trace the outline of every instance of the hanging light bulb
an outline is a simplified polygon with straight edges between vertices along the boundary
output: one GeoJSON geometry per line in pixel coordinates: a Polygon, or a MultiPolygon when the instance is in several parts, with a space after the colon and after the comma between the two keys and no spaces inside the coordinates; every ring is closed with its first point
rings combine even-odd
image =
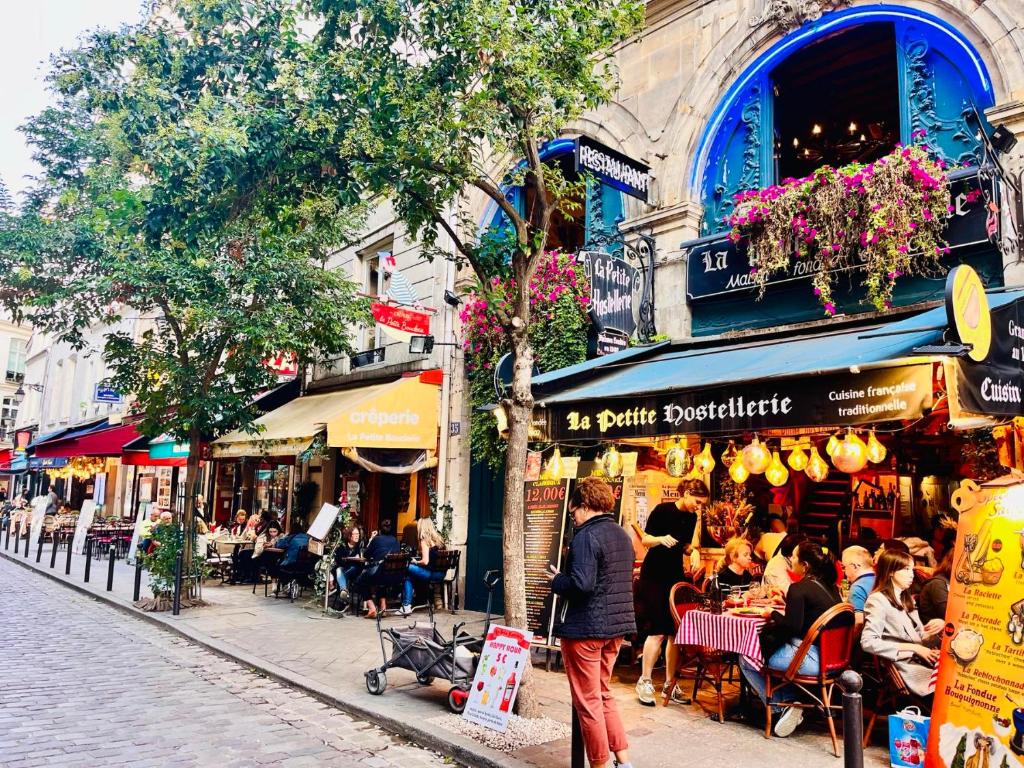
{"type": "Polygon", "coordinates": [[[839,441],[836,435],[834,434],[830,436],[828,441],[826,445],[825,451],[827,455],[832,456],[839,445],[839,441]]]}
{"type": "Polygon", "coordinates": [[[622,468],[622,460],[621,456],[614,445],[610,445],[602,457],[601,463],[606,475],[611,478],[616,478],[621,474],[622,468]]]}
{"type": "Polygon", "coordinates": [[[812,446],[805,472],[808,478],[815,482],[822,482],[827,478],[829,471],[828,465],[820,455],[816,447],[812,446]]]}
{"type": "Polygon", "coordinates": [[[694,459],[694,466],[703,474],[708,474],[714,469],[716,462],[711,453],[711,447],[710,442],[706,442],[702,451],[694,459]]]}
{"type": "Polygon", "coordinates": [[[887,449],[877,438],[873,429],[869,434],[869,439],[867,445],[867,450],[868,460],[872,463],[878,464],[885,460],[887,453],[887,449]]]}
{"type": "Polygon", "coordinates": [[[763,474],[771,462],[771,454],[755,435],[751,444],[745,447],[742,452],[742,462],[746,469],[752,474],[763,474]]]}
{"type": "Polygon", "coordinates": [[[671,477],[682,477],[691,467],[693,462],[689,453],[680,443],[677,438],[675,442],[668,450],[665,457],[665,464],[666,470],[671,477]]]}
{"type": "Polygon", "coordinates": [[[866,444],[850,431],[836,449],[831,458],[834,466],[841,471],[850,474],[858,472],[864,468],[868,460],[866,444]]]}
{"type": "Polygon", "coordinates": [[[806,467],[808,463],[808,456],[803,451],[801,447],[797,444],[794,448],[787,459],[788,466],[795,471],[803,471],[806,467]]]}
{"type": "Polygon", "coordinates": [[[823,130],[820,124],[815,123],[812,128],[811,133],[816,136],[821,135],[823,130]]]}
{"type": "Polygon", "coordinates": [[[744,484],[749,477],[751,475],[744,465],[743,461],[734,461],[729,468],[729,474],[731,479],[738,484],[744,484]]]}
{"type": "Polygon", "coordinates": [[[561,479],[564,471],[564,464],[558,446],[556,445],[545,470],[545,478],[557,481],[561,479]]]}
{"type": "Polygon", "coordinates": [[[720,459],[724,467],[731,467],[738,457],[738,452],[736,448],[735,441],[729,440],[727,448],[723,453],[720,459]]]}
{"type": "Polygon", "coordinates": [[[784,485],[789,480],[789,471],[782,462],[778,451],[774,451],[772,456],[772,460],[765,472],[765,477],[769,483],[776,487],[784,485]]]}

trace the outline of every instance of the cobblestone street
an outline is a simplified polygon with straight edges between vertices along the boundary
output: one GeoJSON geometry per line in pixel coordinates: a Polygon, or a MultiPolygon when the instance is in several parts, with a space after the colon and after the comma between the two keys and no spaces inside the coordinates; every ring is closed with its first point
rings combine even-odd
{"type": "Polygon", "coordinates": [[[439,756],[391,736],[369,723],[358,721],[306,695],[259,676],[200,647],[94,601],[0,559],[0,761],[3,768],[98,766],[215,766],[225,768],[248,766],[366,766],[370,768],[439,766],[447,764],[439,756]]]}

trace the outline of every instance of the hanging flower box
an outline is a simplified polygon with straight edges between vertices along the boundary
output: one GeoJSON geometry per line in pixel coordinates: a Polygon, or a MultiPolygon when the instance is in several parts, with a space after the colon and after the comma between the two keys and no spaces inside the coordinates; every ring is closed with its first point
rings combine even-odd
{"type": "Polygon", "coordinates": [[[879,311],[891,307],[894,284],[903,275],[938,275],[942,257],[950,251],[944,236],[947,214],[952,212],[948,177],[943,163],[928,156],[927,147],[898,146],[893,152],[869,164],[852,164],[838,168],[824,166],[805,178],[784,180],[778,185],[737,194],[735,211],[729,218],[731,241],[746,243],[752,284],[762,293],[773,275],[790,269],[797,260],[805,264],[804,274],[812,274],[812,289],[829,316],[837,312],[832,293],[835,272],[856,267],[863,270],[868,298],[879,311]]]}

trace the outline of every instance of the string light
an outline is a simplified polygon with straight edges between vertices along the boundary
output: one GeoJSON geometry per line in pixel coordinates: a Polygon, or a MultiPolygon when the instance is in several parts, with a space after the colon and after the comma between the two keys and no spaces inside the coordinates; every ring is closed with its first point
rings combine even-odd
{"type": "Polygon", "coordinates": [[[743,461],[734,461],[729,468],[729,474],[731,479],[738,484],[744,484],[749,477],[751,475],[744,465],[743,461]]]}
{"type": "Polygon", "coordinates": [[[665,464],[666,470],[671,477],[681,477],[692,467],[692,459],[689,453],[680,443],[678,437],[674,443],[668,450],[665,457],[665,464]]]}
{"type": "Polygon", "coordinates": [[[622,471],[622,458],[615,445],[610,445],[602,457],[601,462],[603,468],[606,475],[611,478],[615,478],[620,476],[622,471]]]}
{"type": "Polygon", "coordinates": [[[860,471],[866,466],[868,459],[867,446],[851,430],[832,454],[832,462],[837,469],[848,474],[853,474],[860,471]]]}
{"type": "Polygon", "coordinates": [[[546,479],[558,481],[562,478],[564,471],[564,464],[560,452],[559,447],[556,445],[552,454],[547,464],[544,474],[546,479]]]}
{"type": "Polygon", "coordinates": [[[768,450],[758,439],[755,435],[750,445],[746,446],[743,450],[742,455],[742,463],[750,474],[763,474],[771,462],[771,454],[768,450]]]}
{"type": "Polygon", "coordinates": [[[712,472],[716,464],[715,460],[711,453],[711,447],[710,442],[706,442],[703,450],[694,460],[694,466],[703,474],[708,474],[712,472]]]}
{"type": "Polygon", "coordinates": [[[832,434],[829,438],[826,446],[825,451],[827,455],[832,456],[839,445],[839,441],[836,435],[832,434]]]}
{"type": "Polygon", "coordinates": [[[885,460],[887,454],[887,450],[883,444],[878,440],[873,429],[869,434],[869,439],[867,445],[867,452],[868,460],[872,463],[878,464],[885,460]]]}
{"type": "Polygon", "coordinates": [[[807,466],[809,460],[807,454],[806,455],[798,444],[792,451],[787,459],[788,466],[795,471],[803,471],[807,466]]]}
{"type": "Polygon", "coordinates": [[[782,462],[778,451],[774,451],[772,460],[765,472],[765,476],[769,483],[777,487],[786,484],[789,478],[789,471],[782,462]]]}
{"type": "Polygon", "coordinates": [[[808,478],[815,482],[822,482],[827,478],[829,471],[828,465],[820,455],[816,447],[812,445],[807,466],[804,471],[808,478]]]}
{"type": "Polygon", "coordinates": [[[720,459],[722,464],[726,467],[731,467],[738,457],[738,452],[734,440],[729,440],[727,448],[723,453],[720,459]]]}

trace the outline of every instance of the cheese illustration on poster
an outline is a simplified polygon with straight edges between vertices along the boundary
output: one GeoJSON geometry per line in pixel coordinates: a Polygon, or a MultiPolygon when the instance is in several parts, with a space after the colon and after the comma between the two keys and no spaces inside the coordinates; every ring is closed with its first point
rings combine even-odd
{"type": "Polygon", "coordinates": [[[952,496],[952,505],[960,514],[941,657],[938,670],[926,764],[930,768],[1024,768],[1024,476],[1008,476],[981,487],[967,479],[952,496]]]}

